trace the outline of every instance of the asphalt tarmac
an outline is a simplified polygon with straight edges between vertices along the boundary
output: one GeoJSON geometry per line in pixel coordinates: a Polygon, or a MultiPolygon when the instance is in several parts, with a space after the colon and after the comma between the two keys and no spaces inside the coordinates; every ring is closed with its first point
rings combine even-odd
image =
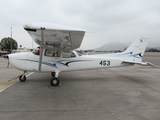
{"type": "MultiPolygon", "coordinates": [[[[62,86],[58,87],[50,87],[49,84],[51,77],[50,73],[42,73],[44,74],[35,73],[29,76],[28,77],[25,83],[20,82],[16,79],[9,82],[7,81],[16,77],[23,73],[23,72],[17,70],[12,67],[7,68],[7,62],[4,58],[0,58],[0,120],[43,120],[53,119],[54,120],[160,120],[160,68],[156,68],[148,66],[140,66],[136,65],[132,67],[124,67],[105,69],[98,69],[82,71],[65,72],[60,73],[59,78],[61,81],[62,86]]],[[[160,66],[160,53],[146,53],[144,57],[143,61],[148,61],[160,66]]]]}

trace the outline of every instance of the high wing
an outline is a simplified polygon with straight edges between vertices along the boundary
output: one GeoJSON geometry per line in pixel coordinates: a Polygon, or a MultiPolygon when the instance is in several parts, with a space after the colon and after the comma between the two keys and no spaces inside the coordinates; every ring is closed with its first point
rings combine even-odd
{"type": "Polygon", "coordinates": [[[24,25],[24,29],[28,32],[34,41],[42,47],[43,46],[44,48],[50,46],[52,49],[52,47],[56,49],[63,50],[73,50],[80,47],[82,41],[85,33],[85,30],[81,29],[73,28],[75,27],[70,27],[62,25],[50,23],[43,23],[38,22],[34,23],[31,23],[24,25]]]}
{"type": "Polygon", "coordinates": [[[73,50],[80,47],[81,43],[85,33],[85,30],[75,28],[62,25],[50,23],[45,23],[37,22],[35,23],[31,23],[24,25],[24,29],[28,32],[34,41],[41,47],[39,60],[39,64],[38,71],[41,71],[41,69],[43,53],[44,48],[47,48],[59,50],[73,50]]]}

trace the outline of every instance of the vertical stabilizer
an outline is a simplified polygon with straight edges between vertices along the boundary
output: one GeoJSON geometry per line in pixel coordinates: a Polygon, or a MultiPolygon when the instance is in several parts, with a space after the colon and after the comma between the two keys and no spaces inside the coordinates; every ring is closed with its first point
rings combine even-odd
{"type": "Polygon", "coordinates": [[[123,53],[125,54],[136,55],[140,55],[142,57],[144,54],[145,50],[147,46],[148,40],[148,38],[140,37],[134,41],[123,53]]]}

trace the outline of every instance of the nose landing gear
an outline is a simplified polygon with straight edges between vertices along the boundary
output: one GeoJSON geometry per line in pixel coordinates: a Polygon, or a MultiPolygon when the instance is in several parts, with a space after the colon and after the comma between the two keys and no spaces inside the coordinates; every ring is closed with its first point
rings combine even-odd
{"type": "Polygon", "coordinates": [[[25,75],[21,75],[19,78],[19,79],[21,82],[25,82],[26,80],[26,76],[25,75]]]}
{"type": "Polygon", "coordinates": [[[19,77],[20,82],[25,82],[26,80],[26,76],[25,75],[26,71],[23,72],[25,73],[20,76],[19,77]]]}

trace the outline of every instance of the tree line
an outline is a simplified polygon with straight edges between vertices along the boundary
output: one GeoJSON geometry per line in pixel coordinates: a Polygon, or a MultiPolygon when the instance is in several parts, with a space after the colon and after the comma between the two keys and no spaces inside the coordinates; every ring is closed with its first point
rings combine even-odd
{"type": "Polygon", "coordinates": [[[0,49],[1,51],[5,51],[9,53],[11,53],[13,49],[14,50],[17,50],[18,46],[18,45],[17,41],[10,37],[7,37],[3,38],[0,42],[0,49]]]}

